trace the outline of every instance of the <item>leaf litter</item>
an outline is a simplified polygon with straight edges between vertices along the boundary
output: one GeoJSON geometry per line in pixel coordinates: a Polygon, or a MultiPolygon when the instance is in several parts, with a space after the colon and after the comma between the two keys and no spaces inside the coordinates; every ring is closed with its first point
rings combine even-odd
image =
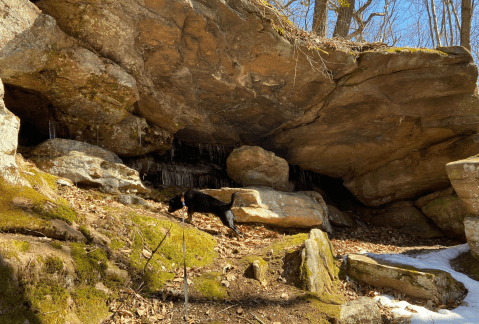
{"type": "MultiPolygon", "coordinates": [[[[242,261],[245,256],[263,256],[267,260],[271,252],[265,252],[276,240],[295,234],[308,232],[307,230],[274,228],[261,224],[236,224],[244,236],[240,239],[228,228],[222,225],[219,219],[212,215],[195,213],[191,225],[214,236],[217,243],[214,249],[218,255],[213,264],[204,268],[196,267],[187,267],[187,274],[190,299],[188,323],[206,323],[210,322],[233,323],[313,323],[310,318],[311,308],[305,307],[306,302],[302,299],[307,293],[286,283],[280,272],[271,265],[274,260],[270,260],[270,271],[277,270],[271,274],[277,280],[271,280],[265,285],[245,276],[245,265],[242,261]],[[205,273],[220,273],[220,283],[228,292],[227,297],[223,299],[205,299],[195,291],[194,279],[205,273]]],[[[116,298],[109,301],[110,315],[102,324],[145,323],[186,323],[184,306],[183,265],[175,265],[173,279],[166,282],[165,286],[153,295],[142,295],[142,288],[132,283],[118,291],[116,298]]],[[[334,234],[330,238],[339,267],[344,256],[351,253],[413,253],[417,251],[441,249],[456,243],[446,239],[417,239],[388,228],[372,227],[359,222],[354,229],[334,228],[334,234]]],[[[60,195],[69,201],[90,223],[92,227],[99,226],[101,220],[121,228],[128,242],[128,230],[113,210],[136,211],[149,216],[182,222],[181,211],[171,214],[167,213],[167,206],[162,202],[148,200],[149,208],[120,204],[110,196],[102,194],[94,190],[85,190],[74,187],[61,188],[60,195]]],[[[425,302],[411,299],[387,289],[378,289],[347,278],[341,278],[340,293],[348,300],[353,300],[363,296],[373,297],[382,294],[388,294],[421,305],[425,302]]],[[[389,307],[381,306],[382,317],[385,323],[397,322],[389,307]]],[[[127,253],[132,252],[127,246],[119,250],[127,253]]],[[[152,251],[143,250],[145,260],[152,251]]]]}

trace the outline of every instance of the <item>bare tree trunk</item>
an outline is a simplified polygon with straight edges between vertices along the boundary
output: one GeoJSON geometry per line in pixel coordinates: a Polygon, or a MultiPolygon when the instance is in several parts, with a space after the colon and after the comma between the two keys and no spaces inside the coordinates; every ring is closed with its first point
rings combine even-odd
{"type": "Polygon", "coordinates": [[[355,5],[355,0],[347,0],[344,2],[348,2],[349,6],[342,6],[340,7],[337,20],[333,34],[333,37],[339,37],[346,38],[348,35],[350,27],[354,9],[355,5]]]}
{"type": "Polygon", "coordinates": [[[460,37],[461,35],[460,45],[468,49],[469,50],[471,50],[470,39],[471,30],[472,8],[472,0],[462,0],[461,11],[461,20],[460,37]]]}
{"type": "Polygon", "coordinates": [[[326,37],[327,33],[327,13],[328,9],[327,6],[328,0],[315,0],[313,18],[313,23],[312,32],[319,36],[324,37],[326,37]]]}
{"type": "Polygon", "coordinates": [[[447,13],[449,26],[450,32],[450,45],[453,46],[454,44],[454,31],[452,22],[452,18],[451,14],[450,5],[449,7],[450,0],[445,0],[445,5],[447,9],[447,13]]]}
{"type": "Polygon", "coordinates": [[[451,0],[449,0],[451,5],[452,11],[455,18],[456,24],[458,29],[460,29],[460,25],[461,26],[457,11],[453,1],[451,0]]]}
{"type": "Polygon", "coordinates": [[[449,46],[449,41],[447,27],[446,17],[446,13],[447,9],[446,8],[446,4],[444,0],[442,2],[443,9],[442,12],[441,31],[441,37],[444,36],[444,38],[446,46],[449,46]]]}
{"type": "Polygon", "coordinates": [[[442,46],[439,32],[438,28],[437,19],[435,8],[435,1],[433,0],[431,0],[431,9],[433,21],[434,26],[434,30],[436,37],[437,44],[438,46],[442,46]]]}
{"type": "Polygon", "coordinates": [[[430,29],[432,45],[432,47],[435,47],[435,41],[433,28],[432,19],[429,7],[429,3],[428,0],[424,0],[424,3],[426,6],[428,17],[430,29]]]}

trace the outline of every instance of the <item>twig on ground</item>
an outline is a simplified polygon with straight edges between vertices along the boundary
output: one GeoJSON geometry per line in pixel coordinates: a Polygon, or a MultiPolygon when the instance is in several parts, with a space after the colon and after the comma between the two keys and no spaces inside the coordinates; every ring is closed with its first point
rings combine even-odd
{"type": "Polygon", "coordinates": [[[232,305],[222,310],[217,312],[217,314],[218,314],[227,310],[238,305],[239,304],[234,304],[236,305],[232,305]]]}
{"type": "Polygon", "coordinates": [[[252,313],[250,313],[255,319],[256,320],[261,324],[265,324],[261,319],[254,314],[252,313]]]}
{"type": "Polygon", "coordinates": [[[237,317],[248,322],[248,323],[255,324],[246,318],[242,316],[236,315],[235,316],[237,317]]]}
{"type": "Polygon", "coordinates": [[[169,233],[172,227],[172,224],[166,233],[164,237],[157,246],[152,252],[150,257],[147,261],[144,267],[143,272],[144,274],[147,266],[150,261],[153,257],[154,255],[165,240],[169,233]]]}

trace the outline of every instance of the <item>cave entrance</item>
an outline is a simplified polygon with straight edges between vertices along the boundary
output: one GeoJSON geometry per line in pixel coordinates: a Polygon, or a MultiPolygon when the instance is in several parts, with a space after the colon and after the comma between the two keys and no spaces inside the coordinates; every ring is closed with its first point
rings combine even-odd
{"type": "Polygon", "coordinates": [[[55,109],[52,103],[43,95],[35,91],[7,84],[4,84],[5,93],[4,96],[4,102],[7,108],[20,119],[19,144],[20,152],[23,147],[35,146],[48,139],[57,137],[58,128],[54,118],[54,113],[55,109]]]}

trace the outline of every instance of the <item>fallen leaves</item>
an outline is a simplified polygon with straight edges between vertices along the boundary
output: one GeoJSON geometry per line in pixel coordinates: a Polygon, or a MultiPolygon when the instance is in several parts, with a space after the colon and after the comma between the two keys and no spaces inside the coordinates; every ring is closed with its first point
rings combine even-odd
{"type": "MultiPolygon", "coordinates": [[[[274,273],[275,280],[266,286],[260,286],[254,280],[247,281],[238,261],[246,255],[263,255],[265,260],[272,265],[283,262],[275,259],[272,250],[267,252],[266,248],[282,235],[280,230],[274,230],[266,226],[254,224],[236,224],[244,236],[240,239],[215,216],[195,213],[192,220],[192,224],[188,224],[213,235],[217,243],[215,250],[217,257],[215,261],[215,268],[206,271],[216,271],[221,274],[220,283],[230,291],[241,292],[232,300],[190,304],[188,323],[198,323],[207,319],[221,322],[244,323],[303,323],[307,321],[297,309],[283,311],[282,317],[273,317],[277,307],[282,307],[295,298],[297,293],[289,287],[279,271],[274,273]],[[269,300],[272,304],[265,304],[264,300],[269,300]],[[246,300],[237,297],[246,295],[246,300]],[[227,307],[228,303],[234,304],[227,307]]],[[[174,278],[166,282],[163,288],[152,296],[143,296],[131,289],[121,290],[117,298],[109,303],[111,315],[103,324],[143,323],[147,321],[151,323],[175,323],[184,322],[184,267],[178,264],[173,266],[174,278]]],[[[422,240],[412,238],[391,229],[377,228],[361,225],[353,229],[335,228],[335,232],[331,240],[336,256],[340,257],[352,253],[372,252],[377,253],[397,253],[421,249],[441,247],[440,240],[422,240]]],[[[119,217],[115,210],[137,210],[138,206],[121,204],[112,199],[92,190],[82,190],[75,187],[65,187],[61,195],[80,211],[87,219],[92,228],[113,227],[122,235],[125,246],[117,248],[118,256],[127,257],[132,253],[131,246],[135,235],[141,236],[141,233],[126,226],[129,219],[119,217]]],[[[364,296],[372,297],[382,293],[394,294],[394,292],[378,289],[350,280],[343,280],[340,289],[343,295],[349,300],[364,296]]],[[[142,213],[154,217],[163,217],[174,218],[171,214],[167,214],[165,204],[149,201],[154,209],[141,209],[142,213]]],[[[207,270],[196,267],[187,267],[187,283],[194,290],[194,278],[199,276],[207,270]]],[[[141,252],[143,258],[148,259],[153,252],[146,245],[141,252]]],[[[384,317],[392,316],[390,310],[382,308],[384,317]]],[[[174,214],[179,224],[181,221],[181,211],[174,214]]],[[[430,306],[439,309],[444,306],[433,302],[430,306]]]]}

